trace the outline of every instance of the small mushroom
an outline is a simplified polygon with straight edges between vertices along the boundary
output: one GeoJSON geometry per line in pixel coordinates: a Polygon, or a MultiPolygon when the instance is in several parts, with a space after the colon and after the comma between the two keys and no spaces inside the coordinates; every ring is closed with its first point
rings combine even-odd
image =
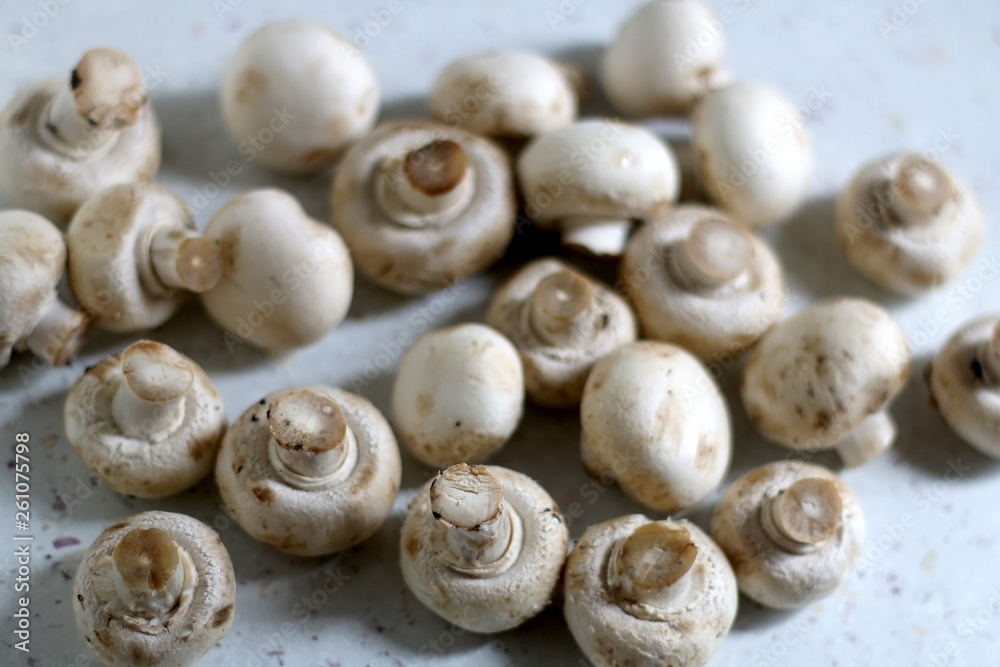
{"type": "Polygon", "coordinates": [[[119,184],[95,194],[84,203],[74,216],[67,230],[68,264],[69,281],[77,300],[87,312],[93,314],[96,323],[106,329],[121,333],[142,331],[162,325],[182,306],[191,292],[203,292],[218,284],[222,270],[220,246],[217,240],[206,238],[197,233],[191,213],[179,198],[156,184],[119,184]]]}
{"type": "Polygon", "coordinates": [[[527,216],[541,228],[558,230],[565,245],[592,255],[616,257],[622,253],[634,219],[645,219],[662,213],[676,202],[680,185],[679,166],[669,147],[646,129],[607,120],[590,119],[576,122],[537,137],[524,150],[518,159],[517,168],[527,216]]]}
{"type": "Polygon", "coordinates": [[[616,480],[625,492],[637,502],[658,512],[671,513],[698,503],[719,485],[729,465],[731,449],[731,428],[727,405],[717,385],[702,364],[686,350],[671,344],[651,341],[639,341],[620,347],[596,362],[586,382],[581,403],[581,457],[588,474],[603,479],[616,480]]]}
{"type": "Polygon", "coordinates": [[[692,113],[692,138],[698,161],[700,181],[716,205],[732,214],[741,222],[753,228],[767,227],[786,220],[798,209],[808,193],[812,168],[811,148],[802,124],[796,121],[796,110],[781,94],[761,84],[742,82],[724,87],[710,93],[699,102],[692,113]]]}
{"type": "Polygon", "coordinates": [[[12,351],[29,350],[52,366],[63,366],[75,357],[85,342],[91,321],[89,316],[66,305],[57,297],[57,286],[66,266],[66,247],[59,229],[44,217],[30,211],[14,209],[0,212],[0,369],[9,363],[12,351]]]}
{"type": "Polygon", "coordinates": [[[604,89],[614,106],[622,113],[633,116],[688,114],[699,98],[728,78],[722,71],[725,49],[725,41],[721,32],[709,29],[714,25],[721,26],[707,5],[691,0],[654,0],[639,7],[624,23],[604,53],[601,72],[604,89]]]}
{"type": "Polygon", "coordinates": [[[570,534],[552,497],[528,476],[497,466],[468,465],[463,463],[449,467],[424,485],[410,502],[401,533],[401,569],[411,591],[425,606],[451,623],[471,632],[492,633],[513,629],[539,613],[552,600],[566,556],[570,534]]]}
{"type": "Polygon", "coordinates": [[[379,87],[375,73],[365,55],[341,35],[325,26],[300,20],[269,22],[244,40],[226,66],[220,90],[222,116],[230,136],[239,144],[239,150],[266,167],[286,173],[303,175],[316,173],[330,166],[350,144],[368,132],[374,124],[379,110],[379,87]]]}
{"type": "Polygon", "coordinates": [[[889,404],[907,382],[910,364],[908,344],[902,330],[885,310],[865,300],[849,298],[836,298],[813,304],[773,326],[760,340],[748,359],[742,375],[741,390],[744,405],[751,422],[766,437],[794,450],[809,451],[832,448],[837,450],[846,466],[858,466],[878,456],[891,447],[896,435],[896,426],[887,410],[889,404]]]}
{"type": "Polygon", "coordinates": [[[111,356],[88,369],[69,391],[64,408],[64,422],[67,439],[94,474],[118,493],[147,498],[157,498],[176,494],[196,484],[211,472],[226,423],[226,415],[221,397],[205,373],[195,362],[164,344],[142,339],[118,354],[111,356]]]}
{"type": "Polygon", "coordinates": [[[588,373],[596,361],[618,347],[636,339],[636,322],[628,304],[609,288],[554,258],[543,258],[526,265],[499,288],[492,298],[487,315],[487,323],[508,337],[518,349],[524,369],[527,396],[537,404],[550,407],[567,407],[578,405],[588,373]]]}
{"type": "Polygon", "coordinates": [[[347,314],[353,294],[353,267],[348,249],[337,232],[307,215],[297,200],[284,190],[262,189],[248,192],[233,198],[212,217],[204,232],[205,237],[220,241],[223,267],[221,278],[216,286],[201,294],[201,301],[211,318],[228,333],[227,342],[247,342],[274,353],[306,345],[320,338],[339,325],[347,314]]]}
{"type": "Polygon", "coordinates": [[[396,377],[392,398],[393,423],[403,443],[414,456],[426,465],[441,468],[465,461],[481,461],[502,447],[513,434],[522,417],[524,398],[524,375],[521,360],[516,348],[505,336],[482,324],[468,323],[429,332],[420,337],[407,351],[402,360],[396,377]]]}
{"type": "Polygon", "coordinates": [[[824,467],[796,461],[780,461],[753,469],[733,482],[720,499],[712,516],[711,536],[734,564],[740,590],[752,599],[768,607],[784,609],[804,606],[832,593],[849,574],[860,555],[864,543],[865,523],[861,507],[851,489],[832,472],[824,467]]]}
{"type": "Polygon", "coordinates": [[[566,562],[564,614],[571,633],[588,659],[599,667],[615,667],[621,665],[669,665],[673,667],[697,667],[705,664],[713,656],[733,625],[738,607],[737,581],[723,552],[702,530],[687,520],[652,521],[643,515],[627,515],[588,527],[570,554],[566,562]]]}
{"type": "Polygon", "coordinates": [[[64,223],[89,196],[112,185],[152,180],[159,167],[161,150],[159,125],[148,99],[140,72],[126,54],[113,49],[97,48],[86,52],[76,66],[68,80],[51,80],[33,85],[19,92],[0,114],[0,187],[18,205],[38,212],[59,223],[64,223]]]}
{"type": "Polygon", "coordinates": [[[958,330],[949,340],[931,363],[929,371],[929,385],[934,403],[951,429],[965,441],[986,455],[1000,459],[1000,318],[995,315],[973,320],[958,330]]]}
{"type": "Polygon", "coordinates": [[[851,263],[868,278],[886,289],[903,294],[917,294],[953,280],[969,265],[979,249],[983,234],[983,215],[979,205],[969,188],[935,160],[911,153],[900,153],[881,158],[862,167],[837,199],[836,224],[838,240],[851,263]]]}
{"type": "Polygon", "coordinates": [[[359,396],[332,387],[317,385],[292,388],[270,394],[246,410],[225,435],[216,465],[216,480],[224,503],[239,524],[252,537],[287,553],[305,556],[325,555],[353,547],[375,533],[390,513],[401,480],[401,464],[397,443],[386,420],[371,403],[359,396]]]}
{"type": "Polygon", "coordinates": [[[196,662],[221,639],[232,623],[236,598],[235,576],[229,554],[216,532],[196,519],[182,514],[159,511],[148,511],[129,517],[105,529],[85,553],[76,574],[73,589],[73,607],[79,631],[103,662],[110,666],[151,667],[186,667],[196,662]]]}
{"type": "Polygon", "coordinates": [[[338,168],[331,194],[331,220],[348,244],[359,270],[379,285],[404,294],[422,293],[455,284],[493,264],[503,253],[513,236],[515,219],[515,193],[508,159],[492,142],[457,128],[421,122],[395,122],[384,124],[362,139],[349,151],[338,168]]]}
{"type": "Polygon", "coordinates": [[[621,281],[635,306],[645,336],[678,344],[705,360],[739,356],[780,317],[785,300],[784,280],[778,260],[767,245],[722,211],[700,206],[685,205],[640,226],[627,245],[620,269],[621,281]]]}

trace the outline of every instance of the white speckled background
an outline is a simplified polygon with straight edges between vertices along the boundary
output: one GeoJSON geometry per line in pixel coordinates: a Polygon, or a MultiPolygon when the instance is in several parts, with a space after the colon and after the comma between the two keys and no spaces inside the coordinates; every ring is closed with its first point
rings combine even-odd
{"type": "MultiPolygon", "coordinates": [[[[984,0],[857,0],[786,2],[711,0],[731,20],[725,29],[733,73],[778,85],[797,105],[827,99],[806,114],[817,166],[812,200],[792,222],[769,236],[782,255],[796,308],[808,300],[841,293],[869,297],[891,308],[909,335],[916,358],[912,380],[892,410],[902,429],[895,451],[862,469],[844,472],[866,508],[870,536],[865,567],[828,599],[796,613],[769,612],[742,598],[740,615],[712,665],[995,665],[1000,634],[1000,468],[954,438],[930,407],[921,378],[928,358],[960,322],[998,306],[1000,240],[991,225],[982,255],[959,281],[914,301],[896,301],[863,282],[848,266],[833,241],[830,197],[861,162],[892,149],[931,150],[968,180],[981,197],[990,219],[1000,205],[1000,86],[1000,5],[984,0]]],[[[85,367],[133,340],[96,332],[82,357],[70,369],[46,369],[22,355],[0,374],[0,434],[7,471],[1,477],[0,603],[3,665],[81,666],[98,664],[75,628],[69,601],[73,572],[83,551],[103,527],[130,513],[155,508],[186,512],[216,526],[232,555],[240,584],[233,628],[202,662],[220,667],[369,665],[584,665],[557,609],[549,610],[523,628],[496,636],[476,636],[454,629],[421,606],[408,592],[399,573],[397,535],[406,498],[430,473],[404,454],[404,488],[394,513],[376,536],[353,551],[321,560],[289,558],[254,542],[227,518],[210,481],[176,498],[145,502],[122,497],[97,484],[62,436],[61,408],[67,389],[85,367]],[[13,649],[13,440],[21,430],[32,437],[32,650],[29,656],[13,649]]],[[[119,0],[4,0],[0,8],[0,101],[37,77],[64,77],[84,49],[101,44],[123,48],[158,82],[150,95],[164,126],[164,160],[159,179],[195,207],[201,226],[229,196],[273,183],[295,193],[314,217],[325,219],[328,176],[306,181],[277,177],[251,165],[214,199],[199,195],[214,173],[239,156],[223,131],[215,99],[220,71],[239,41],[267,19],[293,16],[314,19],[352,35],[389,2],[215,0],[142,3],[119,0]]],[[[383,117],[423,115],[425,94],[439,69],[459,55],[490,48],[533,48],[590,66],[636,0],[532,0],[477,2],[401,0],[402,11],[363,45],[383,84],[383,117]]],[[[195,304],[151,336],[176,347],[204,365],[218,384],[232,419],[267,391],[297,383],[324,382],[348,388],[368,364],[398,360],[392,344],[399,332],[419,333],[415,313],[430,307],[436,325],[482,317],[489,291],[513,264],[509,262],[459,288],[458,299],[401,299],[359,280],[349,321],[318,344],[276,360],[241,346],[231,352],[195,304]]],[[[493,462],[532,474],[553,493],[578,535],[591,523],[638,510],[619,490],[588,481],[577,460],[577,414],[529,411],[518,433],[493,462]]],[[[737,436],[731,479],[755,465],[786,455],[751,431],[736,397],[736,367],[722,373],[737,436]]],[[[361,390],[383,410],[388,410],[392,375],[389,370],[361,390]]],[[[706,527],[710,503],[687,514],[706,527]]],[[[586,109],[599,114],[607,107],[597,98],[586,109]]]]}

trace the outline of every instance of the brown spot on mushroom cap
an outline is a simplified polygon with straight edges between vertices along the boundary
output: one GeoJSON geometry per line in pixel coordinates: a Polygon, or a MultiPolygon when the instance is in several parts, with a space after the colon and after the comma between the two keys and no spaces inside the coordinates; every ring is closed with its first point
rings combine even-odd
{"type": "Polygon", "coordinates": [[[261,502],[268,504],[274,499],[274,492],[268,487],[259,486],[257,487],[253,487],[252,492],[257,499],[261,502]]]}
{"type": "Polygon", "coordinates": [[[347,424],[342,410],[332,399],[307,388],[285,392],[273,399],[268,409],[267,414],[271,434],[280,446],[289,450],[321,453],[333,450],[345,442],[347,431],[347,424]]]}
{"type": "Polygon", "coordinates": [[[194,382],[195,374],[188,359],[168,346],[151,340],[141,340],[129,346],[123,353],[121,361],[122,375],[129,388],[142,399],[153,402],[163,402],[176,399],[186,394],[194,382]]]}
{"type": "Polygon", "coordinates": [[[234,605],[230,604],[218,610],[213,616],[211,624],[213,628],[217,628],[228,623],[232,619],[234,611],[234,605]]]}
{"type": "Polygon", "coordinates": [[[456,142],[449,140],[435,140],[423,147],[408,153],[403,164],[404,173],[410,185],[430,197],[439,196],[449,192],[460,183],[467,170],[468,158],[463,148],[456,142]]]}
{"type": "Polygon", "coordinates": [[[803,544],[817,544],[829,538],[840,525],[842,512],[842,501],[835,485],[831,480],[819,478],[804,478],[796,481],[776,498],[775,519],[781,531],[794,541],[803,544]]]}
{"type": "Polygon", "coordinates": [[[252,102],[254,98],[265,94],[267,90],[269,83],[267,75],[258,68],[248,67],[243,71],[238,83],[235,98],[239,103],[244,104],[252,102]]]}
{"type": "Polygon", "coordinates": [[[179,552],[176,544],[169,534],[158,528],[141,529],[137,528],[126,533],[113,550],[112,557],[116,569],[129,587],[156,591],[162,589],[179,564],[179,552]]]}

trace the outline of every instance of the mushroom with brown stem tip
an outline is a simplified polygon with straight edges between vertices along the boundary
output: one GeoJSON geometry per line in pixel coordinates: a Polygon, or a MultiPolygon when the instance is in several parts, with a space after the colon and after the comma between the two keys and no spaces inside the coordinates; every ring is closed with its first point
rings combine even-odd
{"type": "Polygon", "coordinates": [[[191,212],[179,198],[156,184],[119,184],[93,195],[78,209],[67,230],[69,284],[84,310],[93,314],[96,323],[106,329],[121,333],[142,331],[162,325],[182,306],[191,292],[203,292],[217,285],[222,273],[221,252],[218,240],[207,238],[197,233],[191,212]]]}
{"type": "Polygon", "coordinates": [[[197,483],[211,472],[219,444],[225,430],[226,416],[222,399],[203,370],[190,359],[163,344],[147,340],[141,340],[87,370],[69,391],[64,408],[64,424],[68,440],[90,469],[110,487],[120,493],[147,498],[163,497],[178,493],[197,483]]]}
{"type": "Polygon", "coordinates": [[[1000,459],[1000,318],[993,315],[972,320],[955,332],[936,356],[929,367],[928,383],[935,405],[951,429],[965,441],[986,455],[1000,459]]]}
{"type": "Polygon", "coordinates": [[[513,235],[515,218],[515,193],[508,159],[492,142],[457,128],[418,122],[398,122],[383,124],[352,147],[339,166],[331,190],[331,221],[346,240],[358,269],[377,284],[397,292],[416,294],[455,284],[491,265],[503,254],[513,235]]]}
{"type": "Polygon", "coordinates": [[[981,244],[983,233],[983,215],[979,205],[969,188],[935,160],[911,153],[900,153],[881,158],[863,166],[839,196],[836,205],[836,229],[839,242],[851,263],[862,273],[883,288],[902,294],[917,294],[953,280],[970,264],[981,244]]]}
{"type": "Polygon", "coordinates": [[[835,448],[846,466],[858,466],[878,456],[892,446],[897,427],[886,409],[908,380],[910,364],[908,344],[902,330],[885,310],[865,300],[849,298],[835,298],[815,303],[773,326],[760,340],[745,365],[741,381],[742,399],[751,422],[763,435],[791,449],[809,451],[835,448]]]}
{"type": "Polygon", "coordinates": [[[851,489],[832,472],[824,467],[796,461],[779,461],[751,470],[733,482],[720,499],[712,516],[711,535],[733,564],[741,591],[759,603],[774,608],[801,607],[832,593],[849,574],[860,555],[864,543],[865,523],[861,507],[851,489]]]}
{"type": "Polygon", "coordinates": [[[575,640],[589,660],[601,667],[624,665],[670,665],[674,667],[695,667],[705,664],[717,650],[734,623],[738,605],[737,581],[724,554],[702,530],[687,520],[651,521],[643,515],[628,515],[591,526],[578,541],[566,562],[564,615],[575,640]]]}
{"type": "Polygon", "coordinates": [[[701,501],[719,485],[729,465],[731,449],[731,425],[726,403],[717,385],[702,364],[687,351],[672,344],[650,341],[638,341],[618,348],[597,361],[587,379],[581,403],[581,458],[588,473],[596,477],[615,479],[627,494],[645,507],[665,513],[681,510],[701,501]]]}
{"type": "Polygon", "coordinates": [[[287,553],[306,556],[324,555],[350,548],[371,536],[388,516],[400,484],[401,465],[398,447],[389,424],[373,405],[361,397],[336,388],[313,384],[272,393],[246,410],[233,424],[223,440],[216,466],[215,478],[225,505],[242,528],[254,538],[287,553]]]}
{"type": "Polygon", "coordinates": [[[149,511],[127,518],[104,530],[86,552],[76,574],[73,589],[73,605],[77,626],[87,642],[105,664],[112,666],[147,667],[186,667],[196,662],[221,639],[231,624],[234,616],[236,589],[233,567],[228,553],[216,532],[206,525],[186,515],[159,511],[149,511]]]}
{"type": "Polygon", "coordinates": [[[148,99],[139,70],[125,54],[114,49],[96,48],[86,52],[76,66],[68,80],[51,80],[28,87],[15,96],[0,115],[0,186],[17,205],[34,210],[59,223],[64,223],[89,196],[112,185],[153,180],[160,163],[160,129],[148,99]]]}
{"type": "Polygon", "coordinates": [[[507,336],[517,347],[523,364],[527,396],[537,404],[552,407],[570,407],[579,403],[587,376],[595,361],[620,346],[636,339],[635,318],[626,302],[609,288],[554,258],[543,258],[528,264],[497,289],[490,303],[487,318],[488,324],[507,336]]]}
{"type": "Polygon", "coordinates": [[[780,317],[785,301],[784,281],[778,260],[767,245],[722,211],[699,206],[680,206],[665,216],[648,221],[639,228],[629,241],[620,267],[621,281],[635,307],[645,336],[678,344],[705,360],[739,356],[780,317]]]}
{"type": "Polygon", "coordinates": [[[553,498],[540,486],[526,475],[497,466],[468,465],[463,463],[449,467],[423,486],[411,500],[401,533],[401,565],[404,578],[411,591],[425,606],[455,625],[474,632],[489,633],[513,629],[537,614],[552,600],[566,556],[569,533],[553,498]]]}

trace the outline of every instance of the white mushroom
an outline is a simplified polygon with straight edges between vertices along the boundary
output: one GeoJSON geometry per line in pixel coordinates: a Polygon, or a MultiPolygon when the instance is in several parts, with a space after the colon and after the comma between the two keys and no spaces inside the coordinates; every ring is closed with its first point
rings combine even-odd
{"type": "Polygon", "coordinates": [[[886,311],[872,303],[860,299],[836,298],[813,304],[774,326],[762,337],[752,352],[743,371],[741,390],[744,405],[751,422],[766,437],[794,450],[836,449],[847,467],[860,465],[891,448],[897,429],[887,410],[888,405],[907,382],[910,364],[907,341],[901,329],[886,311]]]}
{"type": "Polygon", "coordinates": [[[106,665],[138,667],[186,667],[196,662],[224,636],[234,617],[236,590],[234,572],[228,552],[215,531],[194,518],[181,514],[158,511],[149,511],[129,517],[105,529],[85,553],[76,574],[73,589],[73,607],[79,632],[106,665]]]}
{"type": "Polygon", "coordinates": [[[778,260],[767,245],[722,211],[700,206],[680,206],[665,216],[648,221],[637,230],[628,243],[620,269],[621,281],[635,306],[645,336],[679,344],[705,360],[738,357],[780,317],[785,301],[784,281],[778,260]]]}
{"type": "Polygon", "coordinates": [[[507,338],[491,328],[480,324],[468,323],[429,332],[420,337],[407,351],[402,360],[395,381],[392,399],[393,422],[402,442],[413,455],[426,465],[440,468],[462,462],[480,462],[504,445],[516,429],[522,416],[524,399],[524,374],[518,351],[507,338]]]}
{"type": "Polygon", "coordinates": [[[639,341],[621,347],[602,358],[594,366],[586,382],[581,403],[581,455],[584,466],[592,476],[616,480],[628,495],[644,506],[659,512],[668,513],[686,508],[702,500],[719,485],[729,465],[731,450],[731,429],[728,409],[717,385],[702,364],[686,350],[667,343],[639,341]]]}
{"type": "Polygon", "coordinates": [[[722,70],[725,48],[721,22],[717,21],[709,7],[693,0],[654,0],[641,6],[626,20],[604,53],[601,72],[604,89],[614,106],[625,115],[646,116],[672,114],[687,114],[701,96],[727,79],[722,70]]]}
{"type": "Polygon", "coordinates": [[[190,359],[163,344],[141,339],[120,354],[111,356],[88,369],[69,391],[64,408],[64,423],[67,439],[91,470],[110,487],[120,493],[147,498],[156,498],[176,494],[194,485],[211,472],[226,423],[226,416],[222,399],[203,370],[190,359]]]}
{"type": "Polygon", "coordinates": [[[87,312],[93,314],[97,325],[115,332],[137,332],[157,327],[169,319],[183,304],[191,292],[203,292],[217,284],[222,272],[220,245],[217,240],[205,238],[197,233],[191,213],[180,199],[157,184],[119,184],[95,194],[78,209],[67,230],[68,265],[69,281],[77,300],[87,312]]]}
{"type": "Polygon", "coordinates": [[[468,465],[463,463],[447,468],[423,486],[411,500],[401,533],[401,565],[404,578],[411,591],[424,605],[454,625],[473,632],[492,633],[513,629],[539,613],[551,600],[559,581],[568,546],[568,529],[552,497],[540,486],[526,475],[497,466],[468,465]]]}
{"type": "Polygon", "coordinates": [[[62,366],[75,357],[85,342],[91,321],[89,316],[68,306],[58,299],[56,288],[66,266],[66,247],[61,233],[51,222],[36,213],[15,209],[0,211],[0,369],[8,365],[12,351],[28,349],[51,365],[62,366]]]}
{"type": "Polygon", "coordinates": [[[711,535],[732,563],[742,592],[763,605],[784,609],[804,606],[832,593],[849,574],[860,555],[864,543],[865,521],[859,502],[849,487],[827,468],[795,461],[780,461],[753,469],[734,481],[721,497],[712,517],[711,535]]]}
{"type": "Polygon", "coordinates": [[[627,515],[591,526],[578,541],[566,562],[564,615],[575,640],[589,660],[599,667],[614,667],[626,665],[669,665],[673,667],[697,667],[705,664],[717,650],[734,623],[738,605],[737,581],[724,554],[702,530],[687,520],[651,521],[643,515],[627,515]]]}
{"type": "Polygon", "coordinates": [[[364,54],[341,35],[322,25],[299,20],[269,22],[245,39],[230,60],[224,72],[220,93],[222,115],[230,135],[237,142],[241,153],[250,155],[264,166],[287,173],[298,174],[316,173],[332,164],[350,144],[373,128],[379,109],[379,88],[375,73],[364,54]]]}
{"type": "Polygon", "coordinates": [[[273,392],[246,410],[234,423],[225,436],[216,465],[216,480],[224,503],[239,525],[254,538],[287,553],[308,556],[324,555],[347,549],[365,540],[377,530],[389,514],[400,484],[401,466],[398,445],[386,420],[372,404],[359,396],[332,387],[313,385],[273,392]]]}
{"type": "Polygon", "coordinates": [[[359,271],[381,286],[406,294],[422,293],[456,283],[490,266],[502,255],[513,236],[516,210],[514,186],[508,159],[492,142],[457,128],[418,122],[395,122],[382,125],[353,146],[339,166],[331,190],[331,221],[347,241],[359,271]]]}
{"type": "Polygon", "coordinates": [[[543,258],[528,264],[497,289],[490,303],[487,318],[488,324],[508,337],[518,349],[524,369],[527,396],[539,405],[554,407],[570,407],[579,403],[587,376],[596,361],[614,349],[636,339],[636,321],[628,304],[609,288],[554,258],[543,258]]]}
{"type": "Polygon", "coordinates": [[[353,292],[353,268],[347,248],[337,232],[307,215],[295,198],[280,189],[264,189],[244,193],[232,199],[213,216],[203,234],[221,243],[223,275],[215,287],[201,294],[201,301],[211,318],[228,333],[230,342],[247,342],[274,353],[308,344],[320,338],[340,324],[348,312],[353,292]]]}
{"type": "Polygon", "coordinates": [[[669,147],[646,129],[607,120],[590,119],[576,122],[538,137],[527,146],[518,158],[517,169],[527,216],[542,228],[559,230],[564,244],[594,255],[617,256],[622,253],[633,219],[644,219],[660,214],[674,204],[679,192],[679,166],[669,147]]]}
{"type": "Polygon", "coordinates": [[[743,223],[754,228],[766,227],[784,221],[796,211],[808,193],[812,164],[809,141],[792,105],[779,93],[761,84],[744,82],[730,85],[710,93],[696,106],[692,116],[693,143],[697,155],[700,180],[715,204],[732,214],[743,223]]]}
{"type": "Polygon", "coordinates": [[[851,263],[863,274],[884,288],[903,294],[916,294],[951,281],[969,265],[980,247],[983,234],[983,215],[979,205],[969,188],[934,160],[916,154],[900,153],[881,158],[862,167],[839,196],[836,207],[836,226],[839,242],[851,263]]]}
{"type": "Polygon", "coordinates": [[[68,79],[47,81],[28,87],[15,96],[0,115],[0,186],[15,204],[38,212],[59,223],[64,223],[89,196],[111,185],[152,180],[160,164],[160,128],[147,97],[140,72],[126,54],[113,49],[97,48],[85,52],[68,79]]]}
{"type": "Polygon", "coordinates": [[[930,365],[928,380],[934,403],[952,430],[964,440],[986,455],[1000,459],[1000,318],[995,315],[973,320],[955,332],[930,365]]]}

